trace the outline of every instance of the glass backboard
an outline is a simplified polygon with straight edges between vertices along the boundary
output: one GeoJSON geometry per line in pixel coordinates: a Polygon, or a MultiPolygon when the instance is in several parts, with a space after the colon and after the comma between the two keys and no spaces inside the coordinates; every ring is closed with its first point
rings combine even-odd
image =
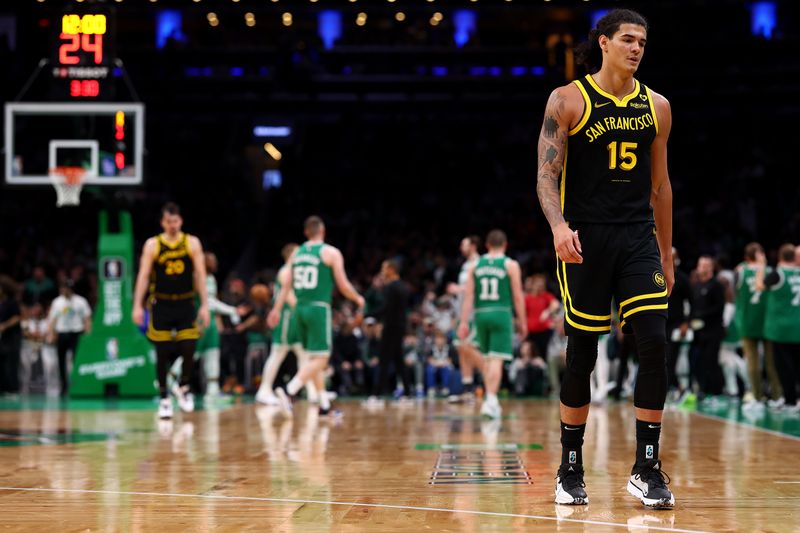
{"type": "Polygon", "coordinates": [[[86,172],[83,182],[87,185],[136,185],[142,182],[143,172],[144,105],[136,103],[7,103],[5,107],[5,145],[4,162],[6,183],[20,185],[47,185],[51,183],[49,173],[55,168],[68,166],[84,168],[86,172]]]}

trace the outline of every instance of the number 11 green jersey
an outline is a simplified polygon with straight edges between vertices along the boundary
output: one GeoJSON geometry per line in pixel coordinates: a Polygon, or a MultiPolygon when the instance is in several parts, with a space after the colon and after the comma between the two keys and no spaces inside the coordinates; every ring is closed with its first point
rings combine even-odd
{"type": "Polygon", "coordinates": [[[512,311],[512,294],[509,274],[505,267],[507,256],[492,257],[488,255],[482,255],[478,261],[474,270],[475,292],[475,311],[494,310],[512,311]]]}

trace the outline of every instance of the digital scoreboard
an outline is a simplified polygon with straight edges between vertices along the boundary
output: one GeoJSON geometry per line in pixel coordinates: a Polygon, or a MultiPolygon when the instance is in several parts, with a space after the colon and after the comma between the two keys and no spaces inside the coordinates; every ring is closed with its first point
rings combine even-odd
{"type": "Polygon", "coordinates": [[[124,72],[115,52],[115,7],[98,3],[86,6],[74,4],[66,8],[57,7],[45,18],[39,20],[39,27],[49,33],[49,59],[38,64],[46,68],[34,72],[46,81],[46,91],[37,91],[37,95],[45,94],[43,101],[25,100],[6,102],[4,106],[4,135],[2,160],[6,185],[31,186],[53,185],[58,178],[80,175],[80,181],[85,185],[114,186],[139,185],[143,178],[144,124],[144,103],[117,100],[116,86],[124,72]]]}
{"type": "Polygon", "coordinates": [[[50,26],[54,29],[54,43],[51,61],[53,77],[56,83],[56,94],[70,100],[86,101],[112,99],[114,91],[110,79],[113,75],[114,61],[114,28],[112,12],[98,10],[91,12],[66,12],[50,26]]]}

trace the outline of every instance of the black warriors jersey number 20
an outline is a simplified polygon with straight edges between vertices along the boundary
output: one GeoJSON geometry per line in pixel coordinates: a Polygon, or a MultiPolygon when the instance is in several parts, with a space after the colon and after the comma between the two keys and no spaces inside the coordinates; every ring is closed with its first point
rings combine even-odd
{"type": "Polygon", "coordinates": [[[158,243],[158,250],[154,260],[151,281],[151,292],[157,300],[187,300],[193,298],[195,294],[194,288],[193,263],[189,243],[189,234],[182,234],[180,239],[176,243],[170,244],[160,235],[156,238],[158,243]]]}
{"type": "Polygon", "coordinates": [[[560,187],[562,212],[566,221],[592,223],[624,223],[653,221],[653,215],[650,203],[651,181],[651,145],[658,131],[658,123],[650,89],[636,81],[633,92],[621,99],[602,90],[588,74],[584,79],[573,81],[584,97],[584,112],[580,122],[569,134],[560,187]]]}

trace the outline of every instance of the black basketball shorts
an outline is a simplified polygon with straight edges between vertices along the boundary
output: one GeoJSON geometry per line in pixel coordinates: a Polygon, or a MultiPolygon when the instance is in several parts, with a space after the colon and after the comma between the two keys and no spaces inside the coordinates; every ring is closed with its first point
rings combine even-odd
{"type": "Polygon", "coordinates": [[[200,335],[196,322],[196,316],[197,312],[192,298],[174,301],[157,300],[152,303],[146,336],[153,342],[165,342],[189,340],[197,340],[200,335]]]}
{"type": "Polygon", "coordinates": [[[631,317],[647,313],[667,316],[667,289],[653,223],[609,224],[573,223],[569,227],[577,231],[582,248],[583,264],[565,263],[557,259],[557,274],[565,310],[565,330],[568,335],[601,335],[609,332],[612,315],[612,298],[615,305],[621,326],[626,333],[631,332],[629,322],[631,317]]]}

